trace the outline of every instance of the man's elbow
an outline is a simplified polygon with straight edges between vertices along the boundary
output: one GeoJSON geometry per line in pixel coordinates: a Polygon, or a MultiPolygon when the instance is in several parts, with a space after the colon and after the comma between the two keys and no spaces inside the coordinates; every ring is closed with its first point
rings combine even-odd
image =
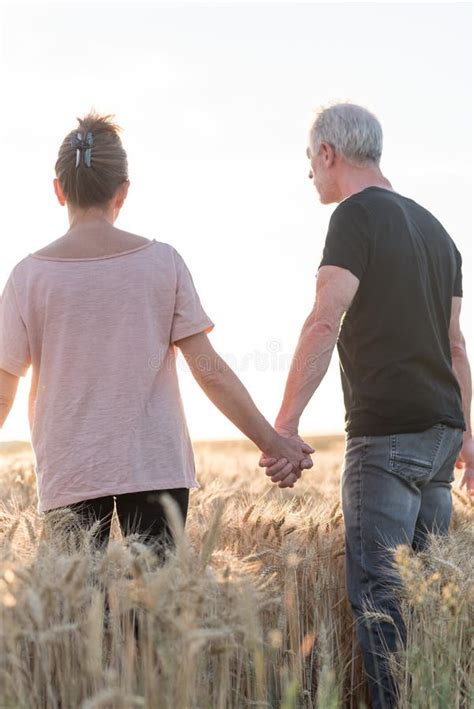
{"type": "Polygon", "coordinates": [[[464,337],[461,334],[461,337],[454,339],[450,340],[450,350],[452,359],[458,359],[467,357],[466,345],[464,337]]]}
{"type": "Polygon", "coordinates": [[[467,353],[466,349],[465,344],[452,344],[450,347],[451,357],[454,360],[458,360],[467,358],[467,353]]]}
{"type": "Polygon", "coordinates": [[[307,334],[316,339],[327,338],[336,341],[338,337],[340,326],[340,322],[329,318],[315,317],[310,316],[307,321],[305,330],[306,329],[307,334]]]}

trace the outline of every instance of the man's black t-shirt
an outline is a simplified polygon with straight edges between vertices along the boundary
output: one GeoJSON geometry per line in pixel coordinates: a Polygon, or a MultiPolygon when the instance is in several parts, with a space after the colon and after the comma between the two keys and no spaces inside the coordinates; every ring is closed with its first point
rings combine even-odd
{"type": "Polygon", "coordinates": [[[346,413],[345,425],[347,437],[422,431],[438,423],[465,429],[460,387],[452,369],[448,330],[453,296],[462,296],[461,256],[449,234],[432,214],[413,200],[385,188],[371,186],[348,197],[337,206],[331,217],[320,266],[335,265],[350,270],[360,281],[354,300],[343,318],[337,345],[346,413]]]}

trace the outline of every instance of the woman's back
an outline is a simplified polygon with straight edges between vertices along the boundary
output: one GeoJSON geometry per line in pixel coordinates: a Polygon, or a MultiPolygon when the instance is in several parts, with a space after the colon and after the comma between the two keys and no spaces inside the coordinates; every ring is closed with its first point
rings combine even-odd
{"type": "Polygon", "coordinates": [[[98,252],[95,239],[88,249],[79,250],[79,242],[58,241],[23,259],[14,267],[5,287],[2,300],[0,331],[9,335],[0,342],[0,367],[17,374],[24,374],[29,365],[33,366],[29,414],[38,483],[39,512],[92,497],[158,488],[197,487],[192,450],[180,397],[176,370],[174,341],[212,328],[213,324],[202,308],[189,271],[179,253],[169,244],[138,237],[142,243],[126,250],[134,241],[120,241],[121,249],[104,255],[84,255],[98,252]]]}
{"type": "Polygon", "coordinates": [[[29,419],[36,462],[39,513],[78,502],[155,490],[197,488],[191,442],[188,433],[177,380],[174,342],[179,344],[197,381],[218,408],[267,454],[288,461],[289,470],[279,486],[293,486],[302,460],[307,467],[302,443],[279,436],[260,413],[245,388],[204,336],[214,326],[202,307],[190,273],[178,252],[171,246],[114,227],[129,188],[127,156],[118,134],[119,128],[110,118],[91,112],[62,141],[55,166],[54,190],[59,203],[67,208],[70,228],[64,235],[21,260],[11,272],[0,300],[0,370],[10,392],[32,364],[32,381],[29,400],[29,419]]]}

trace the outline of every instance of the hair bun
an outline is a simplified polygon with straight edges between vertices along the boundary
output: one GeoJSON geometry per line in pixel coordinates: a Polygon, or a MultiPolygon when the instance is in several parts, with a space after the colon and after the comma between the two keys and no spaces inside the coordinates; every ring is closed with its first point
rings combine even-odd
{"type": "Polygon", "coordinates": [[[78,126],[68,133],[61,144],[55,166],[55,172],[67,203],[83,209],[94,206],[107,205],[116,193],[119,186],[128,180],[128,169],[127,154],[123,147],[119,134],[121,129],[114,121],[112,115],[101,115],[94,110],[78,120],[78,126]],[[81,153],[83,153],[83,165],[78,169],[81,164],[81,153]],[[93,150],[93,166],[91,164],[93,150]]]}

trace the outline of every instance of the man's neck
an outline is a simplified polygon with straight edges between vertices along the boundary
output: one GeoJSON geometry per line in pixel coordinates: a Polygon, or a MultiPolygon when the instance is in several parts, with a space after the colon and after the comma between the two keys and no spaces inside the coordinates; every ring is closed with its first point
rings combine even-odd
{"type": "Polygon", "coordinates": [[[353,194],[360,192],[368,187],[374,186],[383,188],[388,190],[395,191],[388,179],[384,177],[380,170],[369,169],[365,170],[348,171],[342,178],[340,182],[340,202],[353,194]]]}

